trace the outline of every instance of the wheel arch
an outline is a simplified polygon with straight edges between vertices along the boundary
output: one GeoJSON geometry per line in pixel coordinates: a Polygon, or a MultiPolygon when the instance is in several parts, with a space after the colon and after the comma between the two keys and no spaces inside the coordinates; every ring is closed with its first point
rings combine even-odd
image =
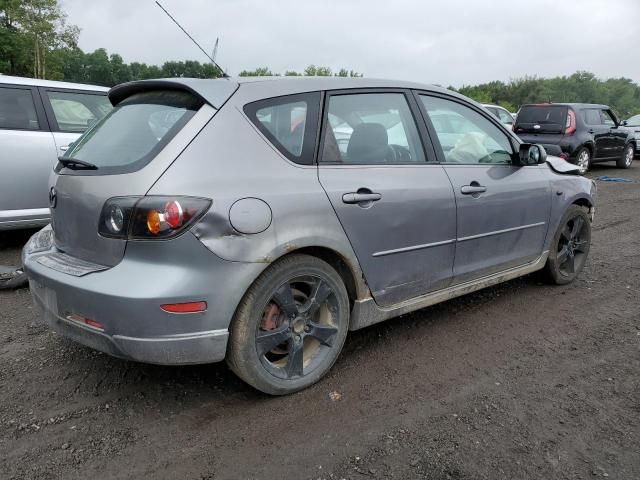
{"type": "Polygon", "coordinates": [[[324,246],[304,246],[287,252],[274,261],[278,261],[288,256],[295,254],[302,254],[312,256],[320,259],[326,262],[339,274],[343,281],[347,290],[351,306],[357,300],[371,295],[367,287],[362,273],[359,267],[351,264],[348,259],[335,250],[324,246]]]}

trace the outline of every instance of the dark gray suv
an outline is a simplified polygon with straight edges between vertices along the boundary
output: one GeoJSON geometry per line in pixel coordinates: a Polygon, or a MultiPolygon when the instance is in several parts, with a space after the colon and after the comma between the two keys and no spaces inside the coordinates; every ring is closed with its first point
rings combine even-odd
{"type": "Polygon", "coordinates": [[[227,360],[232,369],[249,384],[272,395],[290,393],[315,383],[334,365],[348,332],[541,269],[557,284],[570,283],[580,271],[588,255],[596,184],[575,174],[575,168],[534,145],[525,145],[479,104],[445,89],[414,83],[366,79],[308,78],[253,80],[156,80],[119,85],[108,94],[115,107],[103,120],[89,129],[59,161],[50,182],[51,226],[36,234],[24,248],[23,258],[34,298],[51,328],[83,344],[122,358],[160,364],[193,364],[227,360]]]}

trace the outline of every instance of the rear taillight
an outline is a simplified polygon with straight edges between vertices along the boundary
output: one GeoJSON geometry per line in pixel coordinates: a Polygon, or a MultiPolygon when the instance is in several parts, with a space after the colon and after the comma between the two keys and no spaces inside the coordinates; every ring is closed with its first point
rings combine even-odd
{"type": "Polygon", "coordinates": [[[570,108],[569,107],[567,114],[567,116],[565,128],[565,135],[573,135],[576,131],[576,119],[575,112],[570,108]]]}
{"type": "Polygon", "coordinates": [[[108,200],[103,207],[99,224],[99,234],[106,237],[137,240],[158,238],[162,239],[173,238],[187,229],[201,217],[209,208],[212,200],[194,197],[180,197],[146,196],[144,197],[115,197],[108,200]]]}

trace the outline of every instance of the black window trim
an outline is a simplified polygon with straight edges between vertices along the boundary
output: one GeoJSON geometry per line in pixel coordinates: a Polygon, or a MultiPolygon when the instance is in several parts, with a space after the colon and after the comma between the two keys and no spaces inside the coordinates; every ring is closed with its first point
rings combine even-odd
{"type": "Polygon", "coordinates": [[[468,101],[458,97],[440,92],[425,90],[413,90],[413,93],[424,123],[425,123],[438,158],[438,163],[449,166],[455,165],[468,166],[472,166],[476,165],[483,166],[513,166],[519,151],[521,141],[510,131],[503,125],[499,119],[489,112],[468,101]],[[424,105],[420,98],[421,95],[434,97],[454,102],[471,109],[495,125],[499,130],[503,132],[510,143],[513,151],[511,164],[496,164],[492,163],[474,164],[463,164],[447,162],[437,134],[424,105]]]}
{"type": "Polygon", "coordinates": [[[21,85],[0,83],[0,89],[11,89],[30,90],[31,95],[35,110],[39,128],[37,129],[28,129],[8,128],[0,127],[0,130],[7,131],[41,132],[50,132],[51,130],[50,125],[46,116],[41,99],[36,86],[28,85],[21,85]]]}
{"type": "Polygon", "coordinates": [[[358,167],[362,168],[400,166],[426,166],[438,164],[435,148],[433,146],[415,99],[410,89],[400,88],[379,87],[377,88],[357,88],[330,90],[326,90],[323,101],[321,128],[319,134],[319,139],[316,157],[316,162],[320,167],[324,166],[333,168],[338,167],[351,168],[358,167]],[[323,163],[321,159],[324,146],[326,128],[329,124],[328,119],[328,107],[331,96],[347,95],[370,94],[372,93],[376,94],[389,93],[401,93],[405,97],[410,112],[415,123],[418,134],[418,141],[423,150],[424,162],[365,164],[333,163],[323,163]]]}
{"type": "Polygon", "coordinates": [[[306,92],[272,97],[258,100],[244,105],[243,110],[245,114],[251,122],[267,140],[271,144],[276,148],[278,152],[284,156],[290,161],[298,165],[310,166],[315,163],[315,156],[318,133],[318,129],[322,98],[323,96],[321,91],[306,92]],[[300,156],[296,156],[285,147],[266,127],[257,117],[257,111],[264,108],[298,102],[305,102],[307,107],[302,149],[300,156]]]}
{"type": "Polygon", "coordinates": [[[52,132],[61,133],[68,133],[81,134],[84,132],[64,130],[59,127],[55,114],[48,95],[48,92],[55,92],[76,94],[80,94],[102,96],[107,96],[108,92],[104,91],[73,89],[53,87],[37,87],[41,98],[49,125],[52,132]]]}

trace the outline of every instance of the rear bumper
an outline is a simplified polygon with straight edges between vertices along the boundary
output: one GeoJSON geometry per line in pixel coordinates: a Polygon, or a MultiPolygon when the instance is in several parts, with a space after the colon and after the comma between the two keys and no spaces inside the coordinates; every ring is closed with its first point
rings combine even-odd
{"type": "Polygon", "coordinates": [[[42,318],[52,330],[78,343],[119,358],[147,363],[166,365],[172,365],[216,362],[224,359],[228,337],[228,330],[224,329],[193,333],[166,335],[155,337],[133,337],[115,334],[111,335],[93,327],[87,326],[61,315],[56,305],[51,303],[55,296],[55,291],[39,284],[31,280],[30,287],[34,303],[42,318]]]}
{"type": "Polygon", "coordinates": [[[266,265],[225,261],[214,255],[191,234],[188,233],[174,240],[162,242],[131,242],[122,261],[114,267],[80,276],[64,273],[41,263],[37,259],[58,252],[55,247],[35,252],[29,251],[31,241],[25,248],[23,255],[24,268],[29,278],[33,300],[43,319],[53,330],[79,343],[117,357],[153,364],[173,365],[217,362],[225,358],[229,325],[236,307],[248,287],[266,265]],[[202,312],[182,314],[164,312],[159,306],[166,303],[180,303],[192,301],[207,301],[207,309],[202,312]],[[88,324],[81,319],[91,319],[88,324]]]}

